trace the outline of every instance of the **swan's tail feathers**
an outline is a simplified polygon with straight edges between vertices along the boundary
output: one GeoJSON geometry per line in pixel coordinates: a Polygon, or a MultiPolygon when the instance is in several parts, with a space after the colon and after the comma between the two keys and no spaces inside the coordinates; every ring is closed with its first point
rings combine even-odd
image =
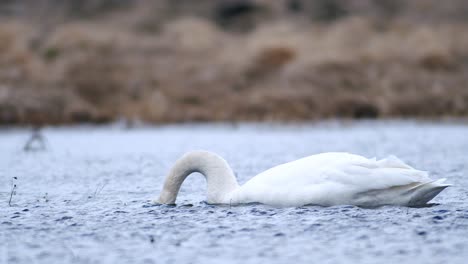
{"type": "Polygon", "coordinates": [[[407,192],[411,194],[411,198],[408,204],[409,206],[418,207],[427,205],[430,200],[431,200],[447,187],[452,186],[449,184],[445,184],[445,178],[436,180],[420,184],[413,187],[407,192]]]}

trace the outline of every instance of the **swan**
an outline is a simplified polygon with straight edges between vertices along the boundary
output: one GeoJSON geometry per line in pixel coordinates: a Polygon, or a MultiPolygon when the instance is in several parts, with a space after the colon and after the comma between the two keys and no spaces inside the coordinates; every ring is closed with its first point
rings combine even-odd
{"type": "Polygon", "coordinates": [[[313,155],[273,167],[257,175],[241,186],[237,183],[235,175],[226,161],[217,154],[206,151],[190,151],[177,160],[167,176],[159,197],[154,202],[160,204],[175,204],[180,187],[187,176],[194,172],[200,172],[207,180],[207,202],[211,204],[227,204],[234,205],[238,204],[257,203],[279,207],[294,207],[308,205],[332,206],[337,205],[354,205],[364,207],[376,207],[384,205],[394,205],[416,207],[426,206],[429,201],[450,185],[443,183],[445,179],[431,180],[426,172],[415,169],[393,156],[379,160],[348,153],[332,152],[313,155]]]}

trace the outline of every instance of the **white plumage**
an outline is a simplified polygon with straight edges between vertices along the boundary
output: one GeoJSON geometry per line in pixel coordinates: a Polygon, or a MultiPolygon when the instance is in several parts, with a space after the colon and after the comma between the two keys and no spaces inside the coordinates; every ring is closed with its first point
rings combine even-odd
{"type": "Polygon", "coordinates": [[[174,203],[181,184],[191,172],[200,172],[206,177],[208,188],[208,202],[218,204],[233,204],[260,203],[274,206],[283,207],[310,205],[321,205],[326,206],[346,204],[368,207],[373,207],[385,205],[424,206],[448,185],[443,183],[443,179],[435,181],[430,179],[427,172],[417,170],[392,156],[382,160],[370,159],[357,155],[346,153],[324,153],[310,156],[294,161],[276,166],[261,173],[249,180],[244,185],[239,186],[227,162],[216,154],[205,151],[194,151],[187,154],[177,161],[167,178],[162,192],[157,202],[162,203],[174,203]]]}

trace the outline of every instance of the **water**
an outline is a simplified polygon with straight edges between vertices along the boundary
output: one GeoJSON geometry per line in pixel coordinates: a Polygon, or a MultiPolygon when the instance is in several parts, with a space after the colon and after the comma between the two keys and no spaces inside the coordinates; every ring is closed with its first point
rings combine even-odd
{"type": "Polygon", "coordinates": [[[23,129],[0,130],[0,263],[289,263],[293,262],[324,263],[464,263],[468,257],[468,125],[446,123],[432,124],[405,121],[399,122],[322,123],[315,125],[218,125],[149,127],[127,130],[115,126],[107,127],[49,128],[43,131],[47,142],[47,151],[24,152],[22,148],[31,133],[23,129]],[[256,174],[274,165],[312,154],[327,151],[347,151],[370,157],[383,157],[394,154],[415,167],[431,171],[433,178],[446,177],[454,186],[444,191],[434,200],[438,205],[428,208],[383,207],[376,209],[366,209],[350,206],[285,208],[281,209],[260,205],[230,206],[214,206],[204,203],[205,180],[199,175],[190,176],[182,187],[177,206],[155,206],[148,202],[158,194],[165,175],[174,161],[185,152],[194,149],[207,149],[221,154],[233,167],[241,184],[256,174]],[[8,204],[13,184],[17,186],[9,207],[8,204]]]}

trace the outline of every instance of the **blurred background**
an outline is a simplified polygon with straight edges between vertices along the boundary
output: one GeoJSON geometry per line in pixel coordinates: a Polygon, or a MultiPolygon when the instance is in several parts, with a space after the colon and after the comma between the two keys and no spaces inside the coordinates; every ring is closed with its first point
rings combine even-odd
{"type": "Polygon", "coordinates": [[[1,0],[0,5],[0,125],[46,125],[84,123],[104,123],[117,121],[159,123],[221,121],[301,121],[328,118],[433,118],[468,117],[468,1],[460,0],[309,0],[212,0],[126,0],[45,0],[27,1],[1,0]]]}

